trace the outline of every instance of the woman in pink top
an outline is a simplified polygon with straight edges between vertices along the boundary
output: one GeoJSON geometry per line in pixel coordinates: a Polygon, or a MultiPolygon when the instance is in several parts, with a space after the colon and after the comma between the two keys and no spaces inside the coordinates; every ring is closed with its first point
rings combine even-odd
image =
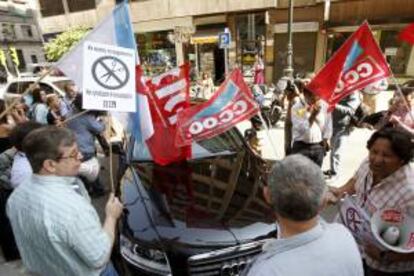
{"type": "Polygon", "coordinates": [[[255,55],[254,72],[254,84],[260,85],[264,84],[264,64],[262,59],[259,54],[257,54],[255,55]]]}

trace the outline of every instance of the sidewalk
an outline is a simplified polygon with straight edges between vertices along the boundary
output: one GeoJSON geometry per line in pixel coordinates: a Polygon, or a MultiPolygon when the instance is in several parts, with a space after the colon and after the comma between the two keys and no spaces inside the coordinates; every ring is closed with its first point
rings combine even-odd
{"type": "Polygon", "coordinates": [[[29,275],[25,273],[25,270],[20,260],[11,262],[6,262],[3,257],[1,250],[0,251],[0,275],[3,276],[16,276],[29,275]]]}

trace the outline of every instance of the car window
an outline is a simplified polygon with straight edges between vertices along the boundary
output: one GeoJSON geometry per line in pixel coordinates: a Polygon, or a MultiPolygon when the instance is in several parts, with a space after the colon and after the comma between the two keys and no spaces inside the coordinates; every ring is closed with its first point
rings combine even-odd
{"type": "Polygon", "coordinates": [[[15,94],[23,94],[23,92],[34,82],[27,81],[25,82],[17,82],[11,83],[6,92],[8,93],[15,94]]]}
{"type": "Polygon", "coordinates": [[[62,81],[57,81],[53,82],[54,85],[58,87],[61,91],[65,91],[64,89],[65,85],[73,83],[71,80],[60,80],[62,81]]]}
{"type": "MultiPolygon", "coordinates": [[[[192,143],[192,155],[194,159],[207,157],[216,155],[229,154],[239,151],[243,144],[242,136],[236,128],[233,128],[228,131],[212,138],[192,143]]],[[[148,148],[139,141],[135,141],[132,149],[132,153],[131,157],[132,161],[148,161],[152,160],[151,156],[148,150],[148,148]]]]}
{"type": "Polygon", "coordinates": [[[49,85],[44,83],[40,83],[40,85],[39,85],[41,90],[45,91],[46,94],[50,94],[54,93],[54,89],[49,85]]]}

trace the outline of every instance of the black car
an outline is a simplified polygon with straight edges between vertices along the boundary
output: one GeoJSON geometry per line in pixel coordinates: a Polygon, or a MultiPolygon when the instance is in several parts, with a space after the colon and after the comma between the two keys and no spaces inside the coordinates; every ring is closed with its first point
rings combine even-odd
{"type": "Polygon", "coordinates": [[[120,182],[120,194],[126,209],[120,224],[118,247],[121,261],[118,269],[121,275],[238,275],[254,256],[261,252],[264,241],[269,238],[275,237],[276,229],[272,212],[264,201],[261,188],[270,164],[262,159],[252,151],[235,127],[219,136],[193,144],[192,148],[193,160],[160,167],[149,160],[144,160],[146,155],[137,143],[131,148],[129,164],[120,182]],[[141,156],[139,161],[135,156],[141,156]]]}

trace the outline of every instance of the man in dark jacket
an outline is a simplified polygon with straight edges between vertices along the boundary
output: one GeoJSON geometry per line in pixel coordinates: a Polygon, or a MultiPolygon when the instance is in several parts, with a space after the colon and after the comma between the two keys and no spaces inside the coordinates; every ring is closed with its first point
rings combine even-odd
{"type": "Polygon", "coordinates": [[[331,141],[330,164],[330,170],[323,172],[328,178],[335,179],[339,174],[341,154],[341,151],[351,131],[351,119],[361,102],[360,98],[359,91],[355,91],[355,92],[342,99],[335,107],[334,111],[332,112],[333,130],[331,141]]]}

